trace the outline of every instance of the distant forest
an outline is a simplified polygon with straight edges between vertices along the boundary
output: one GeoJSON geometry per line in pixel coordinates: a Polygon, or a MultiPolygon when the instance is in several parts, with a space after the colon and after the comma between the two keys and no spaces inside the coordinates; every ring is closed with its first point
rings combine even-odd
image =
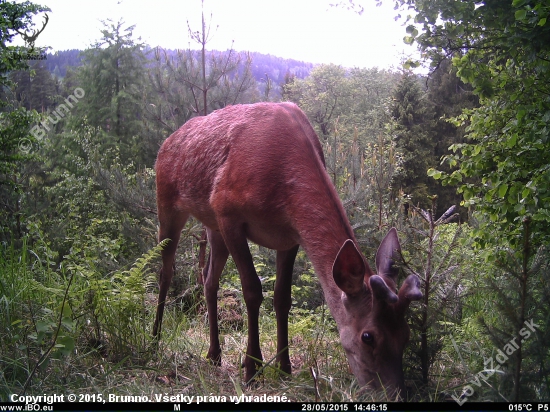
{"type": "MultiPolygon", "coordinates": [[[[285,81],[285,76],[292,76],[302,80],[307,77],[315,65],[314,64],[291,59],[282,58],[268,54],[264,54],[256,52],[248,52],[252,60],[252,64],[250,68],[252,74],[255,80],[260,84],[266,82],[266,75],[276,85],[281,86],[285,81]]],[[[47,58],[42,62],[45,68],[59,79],[65,78],[68,67],[79,67],[82,63],[82,51],[77,49],[70,49],[47,54],[47,58]]],[[[177,54],[177,50],[166,49],[165,51],[168,57],[175,57],[177,54]]],[[[144,51],[145,55],[151,59],[155,49],[149,48],[144,51]]],[[[225,55],[229,52],[214,52],[216,54],[225,55]]]]}

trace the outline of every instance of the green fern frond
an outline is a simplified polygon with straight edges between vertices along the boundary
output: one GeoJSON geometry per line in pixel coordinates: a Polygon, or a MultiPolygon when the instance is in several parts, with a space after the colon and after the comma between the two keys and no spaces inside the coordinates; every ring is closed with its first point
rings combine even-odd
{"type": "Polygon", "coordinates": [[[131,268],[123,273],[127,273],[131,276],[142,275],[144,272],[146,267],[151,261],[160,256],[161,252],[171,239],[164,239],[164,240],[147,252],[143,254],[140,258],[138,258],[131,268]]]}

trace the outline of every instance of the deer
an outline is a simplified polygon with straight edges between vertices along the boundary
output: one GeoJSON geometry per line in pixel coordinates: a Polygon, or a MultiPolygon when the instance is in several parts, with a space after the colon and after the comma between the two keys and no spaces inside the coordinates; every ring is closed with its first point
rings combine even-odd
{"type": "Polygon", "coordinates": [[[259,338],[259,310],[263,299],[261,282],[255,270],[248,241],[276,251],[276,276],[273,301],[277,331],[277,364],[282,372],[291,375],[288,332],[293,266],[300,245],[311,262],[321,286],[327,306],[337,325],[341,342],[351,369],[359,385],[405,393],[402,358],[410,333],[404,314],[411,302],[422,298],[419,279],[415,274],[409,275],[397,292],[398,269],[396,265],[401,251],[396,229],[392,228],[381,242],[375,258],[377,274],[372,271],[359,249],[357,241],[338,194],[327,172],[321,144],[305,113],[296,104],[285,102],[227,106],[206,116],[192,118],[166,139],[160,148],[156,162],[157,208],[159,224],[159,241],[170,239],[162,254],[157,311],[152,336],[159,338],[167,293],[173,274],[176,251],[181,232],[191,215],[206,226],[210,252],[203,274],[210,340],[207,357],[214,365],[221,365],[221,349],[218,330],[217,293],[221,274],[230,253],[238,270],[248,317],[248,337],[244,365],[246,382],[252,382],[263,361],[259,338]]]}

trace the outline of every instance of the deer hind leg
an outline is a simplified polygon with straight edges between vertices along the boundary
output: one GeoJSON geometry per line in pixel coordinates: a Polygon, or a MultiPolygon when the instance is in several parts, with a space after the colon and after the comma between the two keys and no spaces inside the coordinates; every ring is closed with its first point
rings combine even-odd
{"type": "Polygon", "coordinates": [[[291,306],[291,295],[292,273],[295,260],[299,246],[298,245],[289,250],[277,252],[277,274],[274,295],[274,306],[276,314],[277,324],[277,360],[280,370],[288,374],[291,374],[291,366],[288,348],[288,317],[291,306]]]}
{"type": "Polygon", "coordinates": [[[161,252],[162,260],[162,266],[159,283],[159,293],[156,316],[153,328],[153,336],[160,340],[161,329],[164,310],[166,297],[173,275],[174,270],[175,256],[181,232],[189,216],[188,214],[176,213],[166,213],[166,211],[159,208],[159,221],[160,225],[159,234],[159,242],[165,239],[171,240],[161,252]]]}
{"type": "Polygon", "coordinates": [[[219,339],[217,301],[217,294],[219,287],[219,280],[222,272],[227,260],[229,253],[222,236],[219,232],[215,232],[207,229],[208,239],[211,247],[205,274],[204,279],[204,291],[207,305],[210,337],[210,346],[206,357],[214,364],[218,366],[221,365],[221,349],[219,339]]]}
{"type": "Polygon", "coordinates": [[[246,357],[244,362],[245,370],[245,382],[250,383],[260,367],[263,360],[260,347],[259,338],[259,311],[263,298],[261,283],[256,272],[243,228],[229,223],[226,227],[221,227],[226,246],[231,254],[238,270],[241,280],[243,295],[247,309],[248,321],[248,336],[246,357]]]}

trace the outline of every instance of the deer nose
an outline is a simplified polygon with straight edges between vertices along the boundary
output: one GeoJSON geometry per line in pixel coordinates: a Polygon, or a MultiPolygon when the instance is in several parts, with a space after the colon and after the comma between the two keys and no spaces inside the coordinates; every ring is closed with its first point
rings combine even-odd
{"type": "Polygon", "coordinates": [[[390,380],[388,384],[384,385],[385,390],[391,400],[402,400],[406,398],[404,379],[402,375],[396,379],[390,380]]]}
{"type": "Polygon", "coordinates": [[[397,370],[390,370],[385,372],[379,373],[377,377],[371,381],[371,386],[376,390],[383,390],[387,395],[389,400],[401,400],[406,397],[405,392],[404,376],[400,368],[397,370]]]}

